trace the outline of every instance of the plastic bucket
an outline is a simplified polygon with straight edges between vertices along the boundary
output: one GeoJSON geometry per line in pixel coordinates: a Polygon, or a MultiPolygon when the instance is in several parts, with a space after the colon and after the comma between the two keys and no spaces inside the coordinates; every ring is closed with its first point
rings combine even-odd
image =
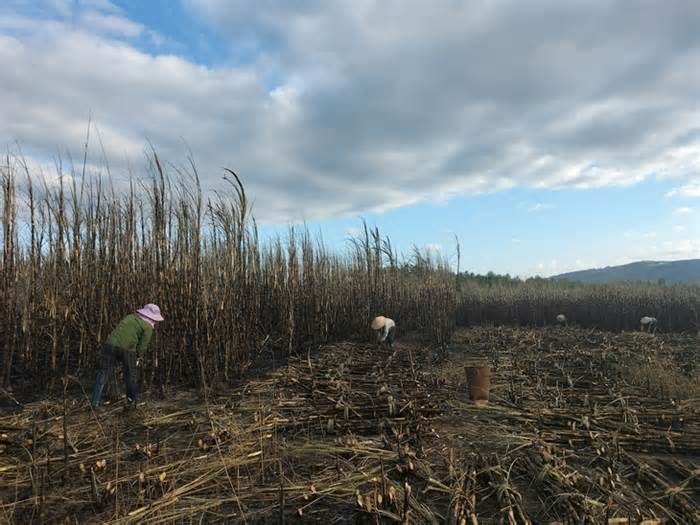
{"type": "Polygon", "coordinates": [[[487,404],[489,400],[491,369],[488,364],[474,364],[476,365],[466,366],[465,369],[468,387],[469,398],[477,404],[487,404]]]}

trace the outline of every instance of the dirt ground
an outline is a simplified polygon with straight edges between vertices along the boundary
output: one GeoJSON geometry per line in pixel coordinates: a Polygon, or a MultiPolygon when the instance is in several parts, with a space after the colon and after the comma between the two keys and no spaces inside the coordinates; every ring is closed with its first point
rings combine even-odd
{"type": "Polygon", "coordinates": [[[151,395],[144,409],[127,411],[122,401],[113,402],[94,412],[76,384],[66,399],[33,400],[16,395],[19,406],[5,399],[0,420],[0,523],[546,523],[700,523],[700,407],[698,339],[685,335],[614,334],[574,329],[534,329],[480,328],[458,331],[447,358],[437,363],[432,349],[414,340],[397,340],[395,355],[370,345],[347,343],[328,345],[312,355],[293,356],[277,370],[261,370],[238,388],[206,395],[174,388],[163,397],[151,395]],[[490,403],[481,406],[470,401],[464,367],[478,360],[491,365],[490,403]]]}

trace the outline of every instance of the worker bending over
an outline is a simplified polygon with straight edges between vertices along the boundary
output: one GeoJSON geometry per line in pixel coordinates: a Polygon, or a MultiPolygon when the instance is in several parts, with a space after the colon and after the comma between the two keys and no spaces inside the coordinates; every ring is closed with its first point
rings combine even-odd
{"type": "Polygon", "coordinates": [[[159,308],[156,304],[148,304],[123,318],[109,336],[100,349],[98,372],[92,395],[92,407],[98,407],[102,397],[105,385],[117,362],[122,364],[124,372],[128,400],[135,405],[140,401],[140,391],[137,379],[137,361],[147,347],[151,339],[156,322],[164,321],[159,308]]]}
{"type": "Polygon", "coordinates": [[[371,328],[377,333],[377,341],[380,346],[385,340],[388,344],[390,349],[393,349],[393,341],[394,343],[396,324],[392,319],[383,316],[379,316],[374,318],[371,324],[371,328]]]}

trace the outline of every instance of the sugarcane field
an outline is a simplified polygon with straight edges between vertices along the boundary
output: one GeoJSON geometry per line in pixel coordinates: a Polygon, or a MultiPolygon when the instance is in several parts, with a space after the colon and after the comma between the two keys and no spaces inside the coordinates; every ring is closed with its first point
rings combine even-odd
{"type": "Polygon", "coordinates": [[[156,153],[151,154],[151,185],[145,199],[132,190],[120,196],[97,183],[37,187],[30,175],[21,181],[8,163],[3,179],[2,356],[0,405],[0,523],[142,523],[146,524],[267,523],[535,524],[540,523],[675,524],[700,523],[700,373],[697,287],[634,283],[583,285],[544,280],[487,284],[460,272],[460,244],[456,271],[445,260],[422,251],[400,257],[388,238],[365,224],[344,253],[334,252],[303,228],[267,243],[260,240],[241,178],[229,170],[231,193],[204,201],[195,172],[186,181],[171,180],[156,153]]]}
{"type": "Polygon", "coordinates": [[[0,0],[0,525],[700,525],[700,0],[0,0]]]}

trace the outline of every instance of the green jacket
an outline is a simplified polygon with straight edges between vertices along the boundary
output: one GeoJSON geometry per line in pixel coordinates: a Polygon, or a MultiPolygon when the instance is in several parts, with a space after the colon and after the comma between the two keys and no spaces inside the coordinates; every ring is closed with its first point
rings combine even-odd
{"type": "Polygon", "coordinates": [[[153,332],[153,327],[148,323],[135,314],[130,314],[123,318],[107,339],[106,343],[110,345],[130,351],[136,351],[137,355],[141,355],[148,345],[151,339],[153,332]]]}

